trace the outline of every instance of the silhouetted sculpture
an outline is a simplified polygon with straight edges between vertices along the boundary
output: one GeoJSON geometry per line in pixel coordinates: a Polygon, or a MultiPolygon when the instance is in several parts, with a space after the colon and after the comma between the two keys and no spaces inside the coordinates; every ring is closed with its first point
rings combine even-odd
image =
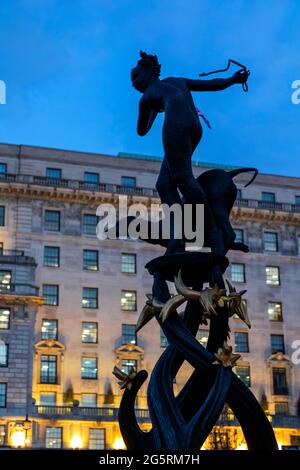
{"type": "Polygon", "coordinates": [[[192,155],[202,136],[202,129],[190,91],[215,91],[222,90],[236,83],[241,83],[246,92],[249,73],[245,67],[228,79],[198,80],[171,77],[160,81],[160,65],[156,56],[141,52],[141,58],[131,73],[132,85],[143,94],[139,104],[138,135],[145,135],[150,129],[158,112],[165,112],[163,135],[164,157],[157,183],[157,188],[162,202],[170,206],[176,203],[205,204],[205,245],[211,247],[211,253],[185,251],[185,240],[175,240],[174,227],[169,240],[144,240],[150,243],[158,243],[167,248],[165,254],[150,261],[146,266],[153,279],[153,288],[139,317],[136,327],[137,332],[152,319],[156,319],[168,340],[168,346],[158,360],[152,371],[147,393],[152,429],[146,433],[139,428],[135,413],[135,402],[137,394],[147,377],[147,372],[131,369],[128,374],[116,367],[113,372],[124,392],[119,408],[119,422],[122,435],[128,449],[193,450],[201,448],[227,403],[240,423],[249,449],[276,449],[277,445],[273,430],[259,403],[249,389],[232,371],[239,357],[226,342],[229,335],[229,318],[236,314],[250,329],[251,325],[247,310],[247,305],[242,296],[246,291],[237,292],[227,279],[228,293],[223,277],[229,263],[225,255],[230,248],[248,252],[248,247],[242,243],[235,243],[235,235],[230,223],[229,216],[237,194],[237,189],[233,181],[234,176],[247,171],[255,171],[249,185],[258,172],[253,168],[243,168],[228,172],[221,170],[210,170],[203,173],[196,179],[193,174],[191,161],[192,155]],[[173,389],[173,380],[185,360],[194,367],[194,371],[176,398],[173,389]],[[210,321],[208,342],[205,349],[195,338],[200,324],[206,324],[210,321]],[[177,293],[171,297],[166,281],[173,281],[177,293]],[[183,314],[179,315],[176,310],[186,303],[183,314]],[[207,282],[211,286],[203,288],[207,282]]]}

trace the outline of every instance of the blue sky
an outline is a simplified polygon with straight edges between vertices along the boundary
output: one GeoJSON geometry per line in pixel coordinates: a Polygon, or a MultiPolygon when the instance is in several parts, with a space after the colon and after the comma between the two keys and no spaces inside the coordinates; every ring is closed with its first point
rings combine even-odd
{"type": "Polygon", "coordinates": [[[244,93],[239,85],[218,93],[194,93],[195,102],[205,112],[213,127],[212,131],[205,128],[203,138],[195,154],[195,160],[245,166],[253,165],[265,172],[300,176],[300,106],[291,103],[291,83],[300,77],[300,5],[298,0],[171,0],[2,0],[0,6],[0,44],[1,48],[0,79],[7,83],[7,105],[0,105],[0,141],[115,154],[122,152],[162,155],[161,133],[162,117],[158,119],[150,133],[142,138],[136,135],[137,104],[140,96],[130,85],[130,70],[137,60],[140,49],[157,54],[162,65],[162,76],[184,76],[196,78],[198,73],[224,67],[229,57],[246,64],[252,72],[249,82],[249,93],[244,93]]]}

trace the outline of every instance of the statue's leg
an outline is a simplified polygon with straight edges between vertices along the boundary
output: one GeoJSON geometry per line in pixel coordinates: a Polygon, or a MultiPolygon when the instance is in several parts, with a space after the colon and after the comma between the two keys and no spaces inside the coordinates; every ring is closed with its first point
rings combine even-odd
{"type": "MultiPolygon", "coordinates": [[[[176,203],[181,205],[182,203],[179,193],[177,189],[176,185],[172,179],[169,168],[169,167],[165,157],[162,163],[156,185],[156,188],[158,192],[162,203],[168,205],[169,207],[176,203]]],[[[167,254],[176,252],[180,251],[184,251],[185,247],[185,242],[182,240],[175,239],[174,228],[174,221],[171,216],[170,225],[170,238],[166,252],[167,254]]]]}

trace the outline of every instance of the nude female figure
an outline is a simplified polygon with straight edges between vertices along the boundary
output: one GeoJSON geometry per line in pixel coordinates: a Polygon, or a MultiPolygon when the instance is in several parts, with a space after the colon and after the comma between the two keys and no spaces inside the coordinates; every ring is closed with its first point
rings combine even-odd
{"type": "MultiPolygon", "coordinates": [[[[222,78],[207,80],[198,80],[170,77],[160,80],[160,65],[156,56],[141,52],[141,58],[131,72],[132,86],[142,94],[139,104],[139,112],[137,128],[137,133],[142,137],[149,132],[156,117],[159,112],[165,112],[162,136],[164,151],[164,157],[156,185],[161,201],[170,206],[175,203],[182,203],[178,189],[186,201],[192,204],[204,204],[205,212],[205,235],[212,252],[224,255],[224,242],[222,234],[215,224],[213,215],[202,187],[193,175],[192,166],[192,156],[202,137],[202,128],[197,111],[194,104],[191,91],[218,91],[223,90],[235,84],[246,83],[250,71],[238,71],[228,78],[222,78]]],[[[182,249],[182,242],[171,237],[166,253],[173,253],[182,249]]]]}

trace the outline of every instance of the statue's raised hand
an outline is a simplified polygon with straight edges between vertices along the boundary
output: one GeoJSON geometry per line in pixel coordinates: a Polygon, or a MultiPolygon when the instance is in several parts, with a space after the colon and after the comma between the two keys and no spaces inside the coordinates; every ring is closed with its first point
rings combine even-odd
{"type": "Polygon", "coordinates": [[[250,74],[250,71],[248,70],[243,70],[243,69],[234,73],[232,77],[233,83],[240,84],[246,83],[250,74]]]}

